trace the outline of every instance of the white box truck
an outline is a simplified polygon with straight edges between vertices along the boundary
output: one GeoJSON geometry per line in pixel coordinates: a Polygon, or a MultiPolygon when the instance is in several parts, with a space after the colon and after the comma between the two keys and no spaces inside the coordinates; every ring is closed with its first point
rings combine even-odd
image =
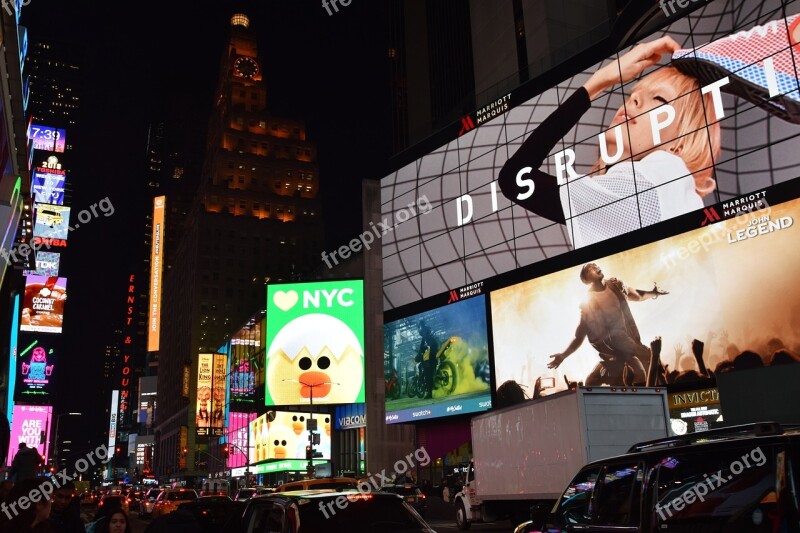
{"type": "Polygon", "coordinates": [[[623,387],[580,387],[569,390],[474,417],[471,422],[473,458],[463,488],[454,498],[458,529],[469,529],[473,522],[492,522],[508,517],[514,525],[530,519],[531,514],[546,513],[579,470],[588,462],[626,453],[633,444],[670,436],[667,392],[665,388],[623,387]]]}

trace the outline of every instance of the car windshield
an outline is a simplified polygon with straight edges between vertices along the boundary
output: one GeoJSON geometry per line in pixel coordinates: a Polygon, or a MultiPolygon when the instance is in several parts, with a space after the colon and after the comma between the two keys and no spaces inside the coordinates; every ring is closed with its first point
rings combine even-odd
{"type": "Polygon", "coordinates": [[[398,498],[379,498],[369,495],[353,494],[348,500],[348,505],[341,510],[336,504],[339,495],[330,498],[302,500],[299,506],[300,512],[300,533],[311,533],[323,531],[347,531],[351,533],[371,533],[376,531],[407,532],[415,532],[428,531],[412,509],[398,498]],[[320,508],[322,502],[325,508],[320,508]]]}

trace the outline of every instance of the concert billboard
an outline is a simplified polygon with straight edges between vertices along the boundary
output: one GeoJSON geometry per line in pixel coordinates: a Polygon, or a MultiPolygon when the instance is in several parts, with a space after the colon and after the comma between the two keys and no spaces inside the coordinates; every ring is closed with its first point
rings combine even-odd
{"type": "MultiPolygon", "coordinates": [[[[796,264],[800,264],[800,198],[770,205],[765,199],[778,196],[767,192],[760,203],[763,208],[701,226],[697,229],[603,257],[592,258],[565,269],[490,291],[497,396],[508,397],[518,386],[535,397],[566,389],[568,383],[581,382],[588,386],[642,385],[651,377],[654,384],[683,384],[734,370],[800,362],[800,287],[794,281],[796,264]]],[[[717,422],[718,405],[695,416],[717,422]]],[[[715,207],[710,214],[720,216],[715,207]]]]}
{"type": "MultiPolygon", "coordinates": [[[[645,229],[660,232],[685,215],[797,178],[800,173],[800,152],[795,147],[800,129],[800,99],[797,88],[797,50],[800,3],[775,0],[715,1],[680,6],[692,12],[646,35],[630,30],[624,47],[610,37],[569,62],[575,71],[565,79],[567,65],[479,109],[459,137],[442,146],[425,146],[420,156],[381,180],[384,310],[389,310],[469,284],[645,229]],[[429,209],[416,209],[424,199],[429,209]]],[[[662,16],[654,2],[651,22],[662,16]]]]}
{"type": "Polygon", "coordinates": [[[386,373],[385,423],[401,423],[488,410],[491,406],[491,374],[488,344],[485,295],[480,295],[387,323],[384,327],[384,369],[386,373]]]}
{"type": "Polygon", "coordinates": [[[265,405],[339,404],[364,402],[364,304],[362,279],[269,285],[267,297],[267,349],[265,405]]]}

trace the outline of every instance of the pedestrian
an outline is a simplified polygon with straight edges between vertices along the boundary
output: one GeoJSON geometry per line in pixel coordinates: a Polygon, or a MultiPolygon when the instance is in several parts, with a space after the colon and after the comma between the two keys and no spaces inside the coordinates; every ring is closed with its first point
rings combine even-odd
{"type": "Polygon", "coordinates": [[[51,512],[52,500],[47,494],[48,490],[42,490],[42,486],[50,481],[43,477],[24,479],[15,484],[6,500],[2,505],[2,512],[0,512],[0,531],[7,533],[55,533],[48,519],[51,512]],[[28,505],[23,509],[19,502],[25,497],[28,501],[28,505]],[[34,502],[30,495],[39,493],[39,498],[34,502]]]}
{"type": "Polygon", "coordinates": [[[53,502],[49,520],[57,533],[85,533],[85,525],[80,515],[80,503],[75,498],[76,487],[72,481],[68,481],[54,491],[52,496],[53,502]]]}
{"type": "Polygon", "coordinates": [[[29,479],[32,479],[37,477],[40,466],[44,464],[44,460],[35,448],[29,448],[24,441],[19,443],[19,450],[15,456],[10,469],[12,480],[16,483],[29,479]]]}
{"type": "Polygon", "coordinates": [[[111,513],[109,515],[99,531],[101,533],[132,533],[132,531],[128,517],[128,516],[122,509],[118,508],[111,513]]]}

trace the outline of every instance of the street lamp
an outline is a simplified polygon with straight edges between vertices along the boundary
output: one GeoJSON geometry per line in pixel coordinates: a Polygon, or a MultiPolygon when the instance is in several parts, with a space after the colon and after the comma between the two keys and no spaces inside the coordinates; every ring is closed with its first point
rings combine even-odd
{"type": "MultiPolygon", "coordinates": [[[[82,416],[82,413],[78,412],[69,412],[56,415],[56,422],[54,440],[53,461],[54,465],[59,466],[59,463],[57,462],[58,456],[58,440],[59,426],[60,418],[64,416],[82,416]]],[[[45,446],[45,458],[47,455],[47,446],[45,446]]]]}
{"type": "MultiPolygon", "coordinates": [[[[292,382],[300,384],[310,389],[310,410],[309,419],[313,420],[313,396],[314,387],[325,385],[340,385],[340,383],[332,382],[323,382],[314,384],[310,384],[294,379],[283,379],[284,382],[292,382]]],[[[315,434],[312,428],[316,429],[316,427],[309,423],[309,443],[311,454],[308,459],[307,470],[310,474],[313,470],[314,446],[313,437],[315,434]]]]}

